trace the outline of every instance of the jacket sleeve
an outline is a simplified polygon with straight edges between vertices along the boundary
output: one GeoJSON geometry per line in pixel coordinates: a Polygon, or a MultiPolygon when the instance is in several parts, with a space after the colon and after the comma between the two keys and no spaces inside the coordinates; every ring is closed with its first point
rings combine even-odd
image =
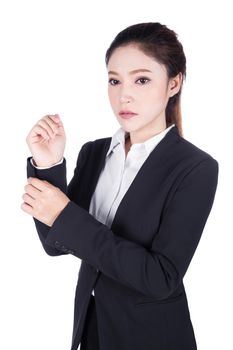
{"type": "Polygon", "coordinates": [[[177,188],[165,209],[158,231],[155,235],[150,249],[123,238],[123,234],[116,235],[110,228],[97,220],[84,209],[72,201],[69,202],[56,219],[50,229],[45,242],[53,248],[61,246],[70,249],[75,256],[84,260],[109,277],[150,297],[161,299],[165,298],[173,292],[181,281],[188,267],[197,246],[214,201],[218,177],[218,163],[214,158],[210,157],[203,160],[192,168],[185,176],[177,188]]]}
{"type": "MultiPolygon", "coordinates": [[[[35,177],[39,179],[48,181],[53,185],[59,187],[71,200],[72,196],[72,191],[74,184],[79,184],[79,179],[83,165],[85,161],[86,155],[86,147],[89,142],[84,143],[79,152],[73,176],[70,182],[67,187],[66,168],[66,157],[63,158],[63,162],[57,165],[47,168],[40,169],[32,165],[31,161],[32,157],[27,157],[27,168],[26,166],[27,173],[27,177],[35,177]]],[[[61,250],[51,246],[46,243],[47,234],[48,234],[50,227],[33,217],[37,232],[43,247],[46,253],[51,256],[56,256],[66,254],[69,252],[67,251],[61,251],[61,250]]]]}

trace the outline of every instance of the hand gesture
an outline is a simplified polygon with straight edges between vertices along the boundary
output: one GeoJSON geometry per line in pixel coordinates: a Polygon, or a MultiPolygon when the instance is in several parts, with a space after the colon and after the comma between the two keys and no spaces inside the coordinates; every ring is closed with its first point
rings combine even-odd
{"type": "Polygon", "coordinates": [[[40,119],[32,128],[26,138],[26,141],[31,152],[34,161],[36,166],[50,166],[56,163],[61,160],[64,154],[66,139],[65,131],[61,119],[58,114],[53,115],[47,115],[40,119]]]}

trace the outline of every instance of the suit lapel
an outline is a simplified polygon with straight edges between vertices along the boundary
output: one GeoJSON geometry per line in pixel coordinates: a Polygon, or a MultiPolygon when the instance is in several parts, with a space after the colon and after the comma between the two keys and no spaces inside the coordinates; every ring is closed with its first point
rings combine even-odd
{"type": "Polygon", "coordinates": [[[166,155],[169,153],[169,149],[180,136],[179,135],[178,128],[175,126],[171,128],[161,141],[157,144],[140,168],[132,182],[122,198],[121,202],[119,204],[110,228],[114,231],[114,227],[117,223],[123,221],[119,218],[127,218],[127,209],[130,205],[134,205],[135,201],[135,194],[138,194],[138,198],[140,198],[139,192],[144,193],[143,188],[148,189],[148,185],[152,189],[150,186],[150,181],[152,181],[152,186],[155,187],[160,185],[161,179],[161,174],[163,174],[163,170],[162,168],[166,166],[166,155]],[[156,173],[158,174],[157,179],[152,175],[156,173]]]}
{"type": "MultiPolygon", "coordinates": [[[[124,216],[127,211],[127,207],[130,203],[134,203],[135,194],[144,186],[148,186],[148,182],[151,178],[150,174],[157,172],[166,161],[166,155],[168,154],[169,148],[173,146],[174,142],[180,138],[179,132],[177,126],[173,126],[159,143],[155,147],[142,165],[119,204],[110,228],[112,229],[122,214],[124,216]]],[[[89,170],[89,174],[85,180],[86,185],[85,194],[82,205],[87,210],[89,210],[90,202],[93,194],[97,185],[98,180],[105,163],[105,158],[111,142],[111,137],[104,139],[104,145],[103,143],[103,139],[97,140],[95,147],[91,150],[89,170]]],[[[152,179],[154,184],[156,184],[156,179],[152,179]]]]}
{"type": "Polygon", "coordinates": [[[111,142],[111,137],[107,138],[101,139],[96,140],[94,145],[91,149],[88,155],[87,165],[84,176],[82,189],[80,197],[80,201],[79,204],[88,211],[90,206],[91,199],[97,185],[98,180],[101,172],[105,164],[105,158],[111,142]]]}

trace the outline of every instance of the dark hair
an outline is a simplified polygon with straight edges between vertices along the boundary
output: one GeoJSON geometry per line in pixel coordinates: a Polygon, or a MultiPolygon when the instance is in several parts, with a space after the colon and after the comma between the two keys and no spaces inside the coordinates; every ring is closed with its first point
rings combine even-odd
{"type": "Polygon", "coordinates": [[[179,92],[171,97],[170,98],[167,104],[165,112],[166,118],[166,125],[168,127],[174,123],[178,128],[180,136],[183,136],[181,110],[181,94],[183,81],[186,77],[186,58],[184,53],[182,44],[178,41],[176,33],[165,25],[163,25],[158,22],[148,22],[146,23],[140,23],[132,25],[119,32],[110,45],[106,52],[105,59],[106,65],[107,65],[112,54],[116,48],[129,45],[127,44],[135,44],[145,54],[155,59],[158,63],[163,64],[166,68],[168,79],[173,78],[181,72],[183,78],[179,92]]]}

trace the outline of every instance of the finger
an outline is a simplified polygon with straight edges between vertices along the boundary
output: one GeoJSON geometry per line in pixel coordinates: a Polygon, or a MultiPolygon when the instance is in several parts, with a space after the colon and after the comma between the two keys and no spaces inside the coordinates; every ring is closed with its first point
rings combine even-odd
{"type": "Polygon", "coordinates": [[[46,116],[45,120],[46,120],[52,129],[54,133],[57,133],[59,130],[59,128],[61,125],[62,124],[59,117],[58,118],[58,114],[54,115],[50,115],[46,116]]]}
{"type": "Polygon", "coordinates": [[[49,123],[50,121],[50,125],[55,127],[55,128],[59,126],[60,123],[62,126],[62,122],[60,116],[57,114],[51,115],[49,114],[47,115],[43,118],[41,119],[44,119],[48,121],[49,123]]]}
{"type": "Polygon", "coordinates": [[[35,201],[35,199],[28,194],[26,193],[25,192],[22,196],[22,198],[26,204],[30,205],[30,206],[34,207],[35,201]]]}
{"type": "Polygon", "coordinates": [[[48,117],[47,117],[44,119],[39,120],[37,124],[41,126],[45,129],[46,129],[47,132],[52,139],[58,131],[57,125],[56,127],[54,122],[52,126],[51,119],[48,117]]]}
{"type": "Polygon", "coordinates": [[[48,133],[46,129],[41,126],[37,124],[33,127],[33,130],[31,130],[35,133],[35,137],[38,137],[36,136],[41,135],[45,140],[49,140],[50,139],[50,135],[48,133]]]}
{"type": "Polygon", "coordinates": [[[59,115],[60,114],[56,114],[54,115],[48,115],[48,118],[52,120],[52,121],[56,123],[56,125],[63,125],[62,121],[59,115]]]}
{"type": "Polygon", "coordinates": [[[54,124],[55,122],[55,125],[57,129],[56,133],[58,133],[62,130],[64,134],[64,127],[62,122],[58,114],[55,115],[48,115],[48,116],[47,120],[51,120],[54,124]]]}
{"type": "Polygon", "coordinates": [[[30,177],[29,179],[28,177],[28,183],[32,185],[36,188],[41,191],[43,191],[47,189],[52,186],[50,183],[44,180],[41,180],[37,178],[30,177]]]}
{"type": "Polygon", "coordinates": [[[30,184],[26,184],[28,185],[25,185],[24,189],[26,193],[28,193],[32,198],[37,199],[39,194],[42,192],[34,186],[30,184]]]}
{"type": "Polygon", "coordinates": [[[33,214],[33,208],[29,205],[25,203],[22,203],[21,205],[21,209],[27,213],[31,215],[33,214]]]}

